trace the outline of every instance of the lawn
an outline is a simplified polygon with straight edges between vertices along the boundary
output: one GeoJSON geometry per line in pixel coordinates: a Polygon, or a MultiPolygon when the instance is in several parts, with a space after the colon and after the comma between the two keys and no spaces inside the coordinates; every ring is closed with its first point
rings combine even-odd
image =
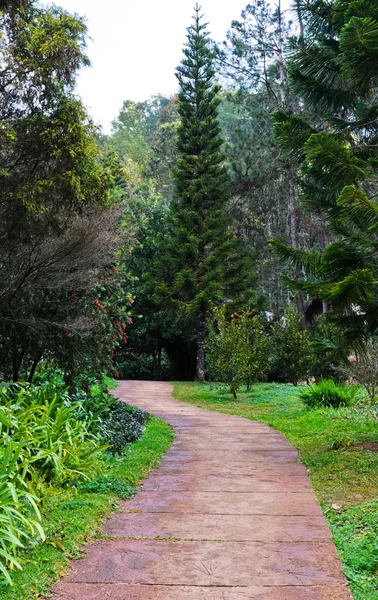
{"type": "Polygon", "coordinates": [[[280,384],[258,384],[249,392],[240,392],[236,403],[226,387],[207,384],[174,383],[174,396],[178,399],[206,409],[243,417],[263,422],[282,432],[298,450],[303,463],[307,466],[313,487],[329,524],[355,600],[378,600],[378,423],[375,409],[358,404],[348,408],[307,410],[298,397],[299,388],[280,384]]]}
{"type": "Polygon", "coordinates": [[[152,470],[157,466],[173,440],[173,431],[164,421],[150,417],[143,435],[139,440],[127,448],[124,457],[114,458],[104,453],[100,454],[98,468],[107,476],[99,476],[92,480],[65,489],[50,487],[45,491],[42,507],[42,522],[47,538],[46,542],[30,547],[20,556],[23,571],[12,571],[13,587],[0,586],[0,600],[32,600],[47,592],[54,581],[66,571],[69,559],[80,557],[82,545],[93,537],[101,537],[100,530],[103,519],[118,507],[119,498],[128,498],[137,491],[139,482],[152,470]]]}

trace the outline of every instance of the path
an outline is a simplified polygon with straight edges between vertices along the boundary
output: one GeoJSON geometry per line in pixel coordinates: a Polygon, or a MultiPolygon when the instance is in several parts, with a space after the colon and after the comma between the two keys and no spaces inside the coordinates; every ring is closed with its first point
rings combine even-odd
{"type": "Polygon", "coordinates": [[[104,524],[103,533],[109,538],[89,544],[86,558],[72,562],[69,575],[55,587],[54,600],[350,600],[345,578],[327,526],[308,479],[306,469],[298,460],[296,451],[282,435],[265,425],[240,418],[207,411],[173,400],[170,384],[150,382],[122,382],[116,392],[121,399],[145,409],[169,422],[176,430],[175,442],[158,469],[145,481],[143,489],[134,499],[122,502],[121,512],[115,514],[104,524]]]}

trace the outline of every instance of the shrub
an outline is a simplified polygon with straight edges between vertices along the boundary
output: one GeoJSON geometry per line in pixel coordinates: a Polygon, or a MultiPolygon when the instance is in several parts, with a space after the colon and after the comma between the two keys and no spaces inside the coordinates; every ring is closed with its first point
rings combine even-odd
{"type": "Polygon", "coordinates": [[[364,387],[372,404],[376,403],[378,387],[378,340],[377,336],[372,336],[366,340],[363,346],[357,350],[354,361],[349,360],[346,367],[340,369],[344,376],[352,377],[364,387]]]}
{"type": "Polygon", "coordinates": [[[99,476],[92,480],[83,482],[79,486],[81,490],[90,493],[107,493],[112,492],[118,495],[122,499],[130,498],[136,492],[137,488],[117,478],[99,476]]]}
{"type": "Polygon", "coordinates": [[[29,492],[25,480],[27,472],[28,461],[22,454],[22,444],[17,445],[8,440],[0,448],[0,571],[11,585],[12,583],[8,567],[12,565],[21,570],[21,566],[17,560],[18,550],[24,546],[23,542],[28,540],[32,536],[39,536],[44,540],[44,534],[40,524],[40,516],[37,506],[38,499],[29,492]]]}
{"type": "Polygon", "coordinates": [[[237,391],[244,382],[248,387],[257,381],[264,381],[269,368],[269,363],[267,355],[268,339],[263,331],[264,327],[259,316],[246,312],[234,315],[231,320],[227,319],[225,308],[215,310],[217,333],[208,339],[207,345],[208,359],[211,374],[218,381],[228,384],[235,399],[237,398],[237,391]]]}
{"type": "Polygon", "coordinates": [[[299,397],[309,408],[328,407],[336,408],[350,405],[355,399],[358,392],[358,389],[354,387],[350,387],[335,382],[331,380],[324,380],[315,385],[308,386],[300,392],[299,397]]]}
{"type": "Polygon", "coordinates": [[[94,460],[93,454],[101,449],[98,437],[90,432],[86,422],[78,420],[76,415],[77,405],[71,403],[67,392],[55,389],[53,385],[36,387],[26,384],[13,384],[9,386],[3,386],[0,390],[0,437],[6,440],[10,439],[16,444],[21,444],[23,455],[28,462],[28,472],[30,476],[45,481],[57,480],[62,483],[81,475],[85,475],[93,472],[94,460]]]}
{"type": "Polygon", "coordinates": [[[302,317],[292,310],[288,310],[285,314],[284,318],[273,327],[272,344],[272,348],[274,356],[274,362],[273,371],[277,380],[289,382],[296,386],[298,382],[304,379],[306,380],[311,374],[312,365],[314,361],[314,355],[309,332],[303,329],[302,317]]]}
{"type": "Polygon", "coordinates": [[[143,429],[143,425],[148,417],[147,413],[139,409],[118,402],[110,417],[104,422],[100,430],[104,439],[109,446],[110,452],[114,455],[123,455],[126,444],[137,441],[141,436],[143,429]]]}
{"type": "Polygon", "coordinates": [[[335,380],[346,379],[341,375],[340,368],[347,363],[348,353],[342,329],[334,324],[329,317],[329,313],[325,313],[317,318],[311,328],[311,343],[314,354],[314,358],[311,365],[311,375],[317,381],[329,379],[335,380]]]}

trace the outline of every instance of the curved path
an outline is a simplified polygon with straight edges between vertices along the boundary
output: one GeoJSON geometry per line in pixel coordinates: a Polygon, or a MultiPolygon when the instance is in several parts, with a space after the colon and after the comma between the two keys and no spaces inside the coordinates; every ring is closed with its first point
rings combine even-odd
{"type": "Polygon", "coordinates": [[[123,400],[140,407],[168,421],[176,430],[175,442],[158,469],[145,482],[142,490],[134,499],[122,502],[121,512],[114,514],[104,525],[103,532],[108,538],[89,544],[86,558],[72,562],[69,575],[55,587],[54,600],[350,600],[351,596],[329,531],[308,479],[305,467],[300,463],[295,449],[282,435],[265,425],[245,419],[207,411],[180,402],[171,397],[171,384],[151,382],[121,382],[115,394],[123,400]]]}

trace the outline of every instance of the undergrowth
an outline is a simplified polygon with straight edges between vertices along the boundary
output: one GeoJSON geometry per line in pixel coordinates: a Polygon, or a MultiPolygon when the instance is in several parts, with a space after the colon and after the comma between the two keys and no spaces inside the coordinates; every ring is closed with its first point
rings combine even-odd
{"type": "Polygon", "coordinates": [[[117,508],[119,499],[131,497],[136,491],[138,484],[152,470],[156,467],[172,442],[173,436],[171,428],[164,422],[155,418],[150,418],[146,424],[143,436],[136,442],[127,446],[123,457],[116,457],[103,453],[97,455],[97,467],[104,475],[97,476],[91,480],[84,480],[78,485],[71,485],[64,488],[51,486],[46,489],[42,503],[40,507],[46,539],[44,543],[30,543],[25,550],[21,552],[19,558],[23,571],[12,571],[13,587],[0,585],[0,600],[32,600],[47,592],[54,581],[65,572],[69,559],[80,557],[82,545],[99,532],[103,519],[117,508]]]}

